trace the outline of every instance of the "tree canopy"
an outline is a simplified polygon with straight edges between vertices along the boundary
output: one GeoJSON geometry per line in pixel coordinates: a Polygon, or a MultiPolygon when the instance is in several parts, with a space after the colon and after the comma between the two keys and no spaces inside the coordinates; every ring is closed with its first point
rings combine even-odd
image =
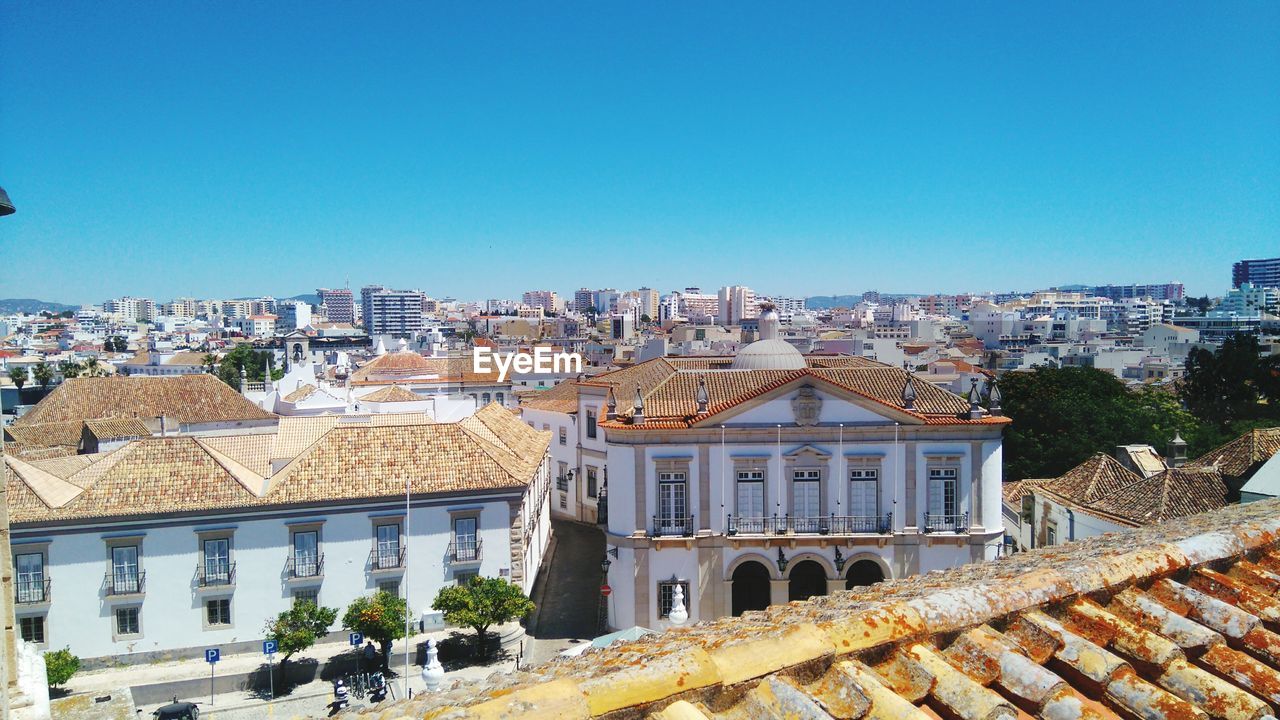
{"type": "Polygon", "coordinates": [[[519,587],[501,578],[485,578],[477,576],[469,584],[442,587],[433,602],[432,608],[443,612],[446,622],[469,627],[477,632],[477,646],[483,651],[486,631],[493,625],[508,622],[526,615],[534,610],[534,604],[519,587]]]}
{"type": "MultiPolygon", "coordinates": [[[[224,356],[218,365],[216,375],[233,388],[240,389],[241,368],[245,368],[249,382],[262,382],[264,378],[264,368],[270,364],[272,354],[269,350],[257,351],[252,345],[245,343],[239,345],[224,356]]],[[[272,368],[272,379],[278,379],[283,377],[283,368],[272,368]]]]}
{"type": "Polygon", "coordinates": [[[1180,397],[1185,406],[1201,420],[1223,430],[1243,421],[1280,419],[1280,356],[1262,356],[1258,338],[1252,335],[1234,335],[1215,350],[1196,348],[1188,356],[1185,376],[1180,386],[1180,397]]]}
{"type": "Polygon", "coordinates": [[[79,670],[81,659],[70,651],[68,646],[60,650],[45,652],[43,656],[45,661],[46,668],[47,684],[51,687],[57,687],[65,684],[79,670]]]}
{"type": "Polygon", "coordinates": [[[8,375],[15,385],[20,391],[29,379],[29,375],[27,367],[14,365],[8,369],[8,375]]]}
{"type": "Polygon", "coordinates": [[[32,368],[32,376],[36,383],[40,385],[42,389],[47,390],[55,375],[53,368],[43,361],[32,368]]]}
{"type": "Polygon", "coordinates": [[[263,631],[265,637],[276,639],[279,651],[283,653],[282,664],[288,661],[293,654],[307,649],[314,645],[318,638],[326,634],[336,619],[337,609],[322,607],[309,600],[301,600],[294,603],[290,609],[280,613],[277,617],[268,621],[263,631]]]}
{"type": "Polygon", "coordinates": [[[383,591],[379,591],[373,595],[356,598],[348,607],[342,618],[344,628],[351,631],[358,632],[379,644],[381,651],[383,669],[387,669],[393,639],[405,637],[407,606],[406,600],[398,595],[383,591]]]}

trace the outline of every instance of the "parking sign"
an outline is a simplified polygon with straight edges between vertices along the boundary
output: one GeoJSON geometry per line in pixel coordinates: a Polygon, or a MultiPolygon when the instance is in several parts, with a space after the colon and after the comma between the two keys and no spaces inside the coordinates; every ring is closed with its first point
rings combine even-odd
{"type": "Polygon", "coordinates": [[[205,650],[205,656],[206,662],[212,665],[216,663],[220,660],[220,649],[216,648],[210,648],[205,650]]]}
{"type": "Polygon", "coordinates": [[[363,635],[358,632],[351,632],[349,635],[349,641],[350,645],[355,646],[359,646],[363,641],[363,635]]]}
{"type": "Polygon", "coordinates": [[[262,646],[263,654],[272,655],[278,651],[278,644],[276,640],[264,640],[262,646]]]}

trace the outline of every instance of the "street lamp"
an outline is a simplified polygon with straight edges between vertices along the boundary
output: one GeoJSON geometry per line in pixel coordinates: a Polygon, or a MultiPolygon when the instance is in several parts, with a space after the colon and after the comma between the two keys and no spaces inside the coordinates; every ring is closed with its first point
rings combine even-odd
{"type": "Polygon", "coordinates": [[[784,553],[782,547],[777,547],[777,555],[778,557],[777,562],[780,573],[784,573],[789,562],[784,553]]]}
{"type": "Polygon", "coordinates": [[[607,576],[609,568],[612,564],[608,556],[607,551],[601,562],[601,568],[603,573],[607,576]]]}
{"type": "Polygon", "coordinates": [[[846,563],[846,559],[842,554],[840,549],[837,545],[835,548],[834,563],[837,573],[841,573],[846,563]]]}

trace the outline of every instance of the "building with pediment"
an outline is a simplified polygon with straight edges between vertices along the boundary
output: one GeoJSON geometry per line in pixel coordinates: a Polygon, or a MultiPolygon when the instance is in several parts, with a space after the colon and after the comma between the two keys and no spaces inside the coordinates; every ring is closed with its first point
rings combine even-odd
{"type": "Polygon", "coordinates": [[[998,387],[988,401],[973,386],[967,398],[918,380],[904,370],[860,357],[803,354],[778,336],[777,314],[767,307],[760,317],[760,339],[730,357],[665,357],[555,388],[524,402],[523,418],[535,428],[552,432],[551,455],[558,478],[551,511],[606,527],[607,622],[613,627],[665,628],[675,586],[682,586],[690,622],[744,613],[841,589],[995,558],[1002,540],[1001,477],[1002,432],[1009,420],[1000,415],[998,387]]]}

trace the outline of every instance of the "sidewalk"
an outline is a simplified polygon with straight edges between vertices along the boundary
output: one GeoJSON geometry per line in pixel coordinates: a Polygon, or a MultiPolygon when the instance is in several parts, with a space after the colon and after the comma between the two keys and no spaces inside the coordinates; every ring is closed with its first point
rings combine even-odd
{"type": "MultiPolygon", "coordinates": [[[[66,686],[74,694],[93,694],[107,692],[123,687],[134,687],[203,679],[208,680],[210,676],[210,666],[199,658],[169,662],[101,669],[76,674],[66,686]]],[[[258,671],[265,665],[267,658],[260,653],[242,653],[233,655],[224,655],[214,669],[214,676],[242,675],[258,671]]],[[[392,647],[393,658],[398,659],[399,663],[392,662],[392,670],[403,673],[403,654],[406,648],[416,652],[417,646],[432,638],[438,642],[447,638],[454,632],[473,633],[468,629],[449,628],[415,635],[407,640],[396,640],[392,647]]],[[[354,651],[351,646],[344,641],[321,643],[293,656],[290,663],[312,659],[322,665],[334,657],[354,651]]],[[[484,671],[482,677],[504,668],[501,663],[482,667],[466,667],[456,671],[457,677],[468,677],[473,670],[484,671]]],[[[495,627],[489,632],[504,636],[518,628],[516,623],[495,627]]],[[[410,657],[410,675],[416,675],[422,668],[415,663],[417,657],[410,657]]],[[[507,648],[513,657],[506,665],[514,665],[514,657],[519,653],[518,646],[507,648]]],[[[277,666],[282,656],[277,654],[274,661],[277,666]]],[[[295,688],[294,692],[302,691],[305,685],[295,688]]]]}

